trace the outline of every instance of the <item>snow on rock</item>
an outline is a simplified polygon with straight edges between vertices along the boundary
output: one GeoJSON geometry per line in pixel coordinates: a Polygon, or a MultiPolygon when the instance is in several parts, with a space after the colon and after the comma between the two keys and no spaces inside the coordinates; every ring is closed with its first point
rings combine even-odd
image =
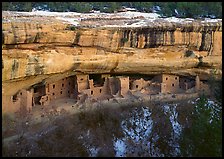
{"type": "Polygon", "coordinates": [[[18,13],[29,15],[45,16],[70,16],[79,15],[83,13],[71,12],[56,12],[44,11],[40,11],[36,10],[32,12],[15,12],[18,13]]]}
{"type": "Polygon", "coordinates": [[[184,19],[173,17],[171,17],[163,19],[169,22],[171,22],[180,23],[184,21],[184,19]]]}
{"type": "Polygon", "coordinates": [[[167,114],[168,114],[169,112],[170,116],[169,118],[172,125],[173,131],[176,137],[180,137],[182,129],[182,127],[177,120],[178,114],[178,112],[176,110],[177,104],[173,104],[175,105],[165,105],[163,106],[164,110],[164,113],[167,114]]]}
{"type": "Polygon", "coordinates": [[[100,148],[92,147],[93,148],[89,148],[90,156],[91,157],[97,157],[98,152],[100,148]]]}
{"type": "Polygon", "coordinates": [[[215,19],[205,18],[205,20],[200,22],[203,22],[201,23],[214,22],[221,22],[223,20],[221,19],[215,19]]]}
{"type": "Polygon", "coordinates": [[[171,153],[172,153],[173,156],[178,156],[180,153],[180,148],[179,143],[178,141],[181,135],[182,129],[182,127],[177,120],[178,114],[178,112],[176,110],[177,104],[172,104],[170,105],[164,105],[163,108],[165,114],[169,115],[169,119],[172,125],[173,131],[171,136],[172,136],[170,140],[169,141],[169,146],[173,147],[174,148],[171,153]]]}
{"type": "Polygon", "coordinates": [[[121,12],[116,14],[122,16],[123,16],[131,18],[136,17],[140,17],[141,16],[147,18],[153,18],[153,19],[161,17],[160,16],[160,15],[156,13],[148,13],[136,12],[129,11],[125,12],[121,12]]]}
{"type": "Polygon", "coordinates": [[[60,17],[56,17],[56,19],[62,20],[67,22],[68,23],[72,24],[76,26],[80,25],[79,24],[79,20],[78,19],[70,18],[60,17]]]}
{"type": "MultiPolygon", "coordinates": [[[[151,117],[151,113],[149,109],[143,107],[139,110],[137,110],[137,108],[132,112],[131,117],[126,119],[121,122],[121,126],[123,131],[125,135],[126,136],[121,139],[114,139],[114,149],[116,153],[116,157],[125,157],[126,152],[127,153],[132,153],[133,157],[134,156],[144,153],[142,151],[147,154],[151,151],[156,156],[160,156],[161,152],[160,154],[158,147],[157,149],[154,144],[149,142],[149,138],[150,138],[153,126],[153,122],[151,117]],[[131,139],[131,144],[130,142],[131,139]]],[[[157,136],[156,135],[153,139],[158,140],[157,136]]]]}
{"type": "Polygon", "coordinates": [[[115,157],[125,157],[126,149],[126,145],[124,141],[123,140],[125,139],[114,139],[113,143],[115,152],[115,154],[116,152],[115,157]]]}
{"type": "Polygon", "coordinates": [[[142,117],[141,114],[136,111],[135,112],[131,118],[127,121],[122,121],[121,126],[126,135],[130,137],[135,143],[140,142],[140,140],[143,140],[149,136],[152,130],[153,122],[150,116],[151,114],[151,113],[147,108],[143,108],[142,106],[143,115],[142,117]],[[131,124],[132,126],[130,127],[127,125],[131,124]]]}

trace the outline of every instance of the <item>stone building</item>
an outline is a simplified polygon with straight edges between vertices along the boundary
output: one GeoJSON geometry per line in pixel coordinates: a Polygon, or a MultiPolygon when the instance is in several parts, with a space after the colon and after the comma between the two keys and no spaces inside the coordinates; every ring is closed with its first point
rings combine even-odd
{"type": "Polygon", "coordinates": [[[33,89],[28,90],[22,89],[16,94],[12,96],[2,96],[2,103],[3,107],[2,111],[5,112],[10,112],[14,113],[19,111],[23,113],[30,112],[32,110],[32,106],[34,106],[33,93],[33,89]]]}
{"type": "Polygon", "coordinates": [[[209,94],[209,87],[206,81],[200,81],[199,76],[196,76],[195,79],[185,77],[181,77],[174,75],[165,74],[157,75],[151,78],[131,78],[123,76],[115,76],[95,74],[96,75],[78,75],[64,78],[60,80],[54,82],[40,83],[33,86],[26,90],[24,89],[19,92],[13,96],[3,96],[2,99],[3,108],[3,112],[15,112],[19,111],[26,112],[30,112],[34,106],[39,105],[46,106],[53,103],[51,102],[55,100],[63,98],[70,98],[77,99],[78,102],[83,102],[87,99],[102,100],[108,100],[115,97],[125,98],[133,94],[152,95],[166,94],[191,93],[200,92],[205,94],[209,94]]]}
{"type": "Polygon", "coordinates": [[[45,83],[47,84],[40,83],[33,86],[27,90],[23,89],[14,95],[12,96],[3,96],[2,104],[6,107],[3,107],[3,112],[15,112],[19,111],[24,112],[30,112],[34,106],[39,105],[44,105],[42,106],[49,105],[53,100],[68,97],[77,98],[77,89],[76,78],[77,77],[73,76],[71,77],[67,77],[63,79],[57,81],[53,83],[45,83]]]}

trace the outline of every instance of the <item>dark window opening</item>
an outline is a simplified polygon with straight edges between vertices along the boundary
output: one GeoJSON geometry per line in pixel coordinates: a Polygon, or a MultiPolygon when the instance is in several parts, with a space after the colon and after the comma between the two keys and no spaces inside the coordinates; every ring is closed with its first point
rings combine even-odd
{"type": "Polygon", "coordinates": [[[69,84],[70,86],[70,81],[69,84]]]}
{"type": "Polygon", "coordinates": [[[102,90],[100,88],[100,94],[102,90]]]}
{"type": "Polygon", "coordinates": [[[175,77],[175,80],[177,80],[177,77],[175,77]]]}
{"type": "Polygon", "coordinates": [[[184,82],[187,82],[185,78],[184,82]]]}
{"type": "Polygon", "coordinates": [[[138,85],[136,85],[136,88],[138,88],[138,85]]]}
{"type": "Polygon", "coordinates": [[[70,91],[67,92],[70,93],[70,91]]]}
{"type": "Polygon", "coordinates": [[[19,94],[22,95],[22,92],[19,94]]]}
{"type": "Polygon", "coordinates": [[[83,81],[83,78],[82,78],[79,80],[83,81]]]}
{"type": "Polygon", "coordinates": [[[64,84],[62,84],[62,87],[64,87],[64,84]]]}
{"type": "Polygon", "coordinates": [[[38,89],[36,88],[34,88],[34,93],[37,93],[38,91],[38,89]]]}
{"type": "Polygon", "coordinates": [[[13,95],[12,100],[13,98],[13,102],[15,102],[17,99],[17,95],[13,95]]]}
{"type": "Polygon", "coordinates": [[[62,90],[60,93],[62,94],[62,90]]]}
{"type": "Polygon", "coordinates": [[[52,93],[53,97],[55,94],[56,93],[52,93]]]}
{"type": "Polygon", "coordinates": [[[174,86],[174,84],[171,85],[174,86]]]}
{"type": "Polygon", "coordinates": [[[65,80],[63,79],[62,79],[63,81],[65,80]]]}
{"type": "Polygon", "coordinates": [[[96,86],[103,86],[104,82],[105,82],[105,78],[101,78],[101,74],[90,74],[89,77],[90,80],[93,80],[93,85],[96,86]]]}
{"type": "Polygon", "coordinates": [[[167,80],[168,80],[167,76],[166,79],[167,80]]]}
{"type": "Polygon", "coordinates": [[[93,93],[93,91],[91,91],[91,96],[93,93]]]}
{"type": "Polygon", "coordinates": [[[53,90],[55,87],[55,85],[53,85],[53,90]]]}

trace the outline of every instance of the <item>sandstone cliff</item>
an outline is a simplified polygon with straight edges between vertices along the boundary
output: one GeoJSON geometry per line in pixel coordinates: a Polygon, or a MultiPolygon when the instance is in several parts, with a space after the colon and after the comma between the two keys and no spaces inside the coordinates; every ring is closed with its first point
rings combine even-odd
{"type": "Polygon", "coordinates": [[[199,75],[200,79],[207,80],[212,75],[220,79],[222,74],[222,20],[215,21],[185,20],[178,22],[160,18],[151,20],[149,17],[139,16],[128,17],[119,15],[106,15],[91,17],[90,14],[83,14],[60,16],[33,15],[16,12],[3,12],[2,33],[2,89],[3,95],[12,95],[22,88],[27,88],[34,84],[44,81],[55,80],[75,74],[86,73],[105,73],[112,74],[117,73],[122,74],[155,74],[166,73],[189,76],[194,76],[199,75]],[[74,25],[75,18],[78,25],[74,25]],[[69,25],[68,20],[73,22],[69,25]]]}

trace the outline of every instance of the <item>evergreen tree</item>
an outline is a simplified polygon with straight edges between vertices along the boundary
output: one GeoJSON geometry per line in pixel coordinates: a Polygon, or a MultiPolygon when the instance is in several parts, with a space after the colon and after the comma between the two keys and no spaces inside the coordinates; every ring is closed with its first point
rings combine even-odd
{"type": "Polygon", "coordinates": [[[208,101],[206,97],[205,96],[201,96],[195,107],[191,118],[192,118],[192,123],[190,128],[185,128],[183,131],[180,144],[181,146],[181,151],[183,156],[204,157],[218,157],[222,155],[222,106],[220,105],[213,105],[208,106],[208,101]]]}

